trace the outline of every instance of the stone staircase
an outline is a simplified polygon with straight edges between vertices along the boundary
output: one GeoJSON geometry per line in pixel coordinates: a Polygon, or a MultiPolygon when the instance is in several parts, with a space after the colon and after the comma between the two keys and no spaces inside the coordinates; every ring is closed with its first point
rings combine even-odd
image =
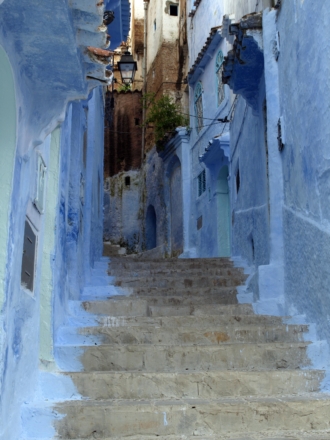
{"type": "MultiPolygon", "coordinates": [[[[247,276],[228,259],[185,259],[149,260],[112,256],[109,272],[111,278],[101,285],[86,287],[82,301],[71,303],[71,314],[58,336],[56,351],[58,365],[63,372],[56,375],[58,389],[64,389],[61,402],[50,402],[45,413],[45,403],[27,408],[26,420],[30,420],[29,439],[46,438],[43,428],[50,420],[56,431],[47,438],[74,439],[191,440],[229,439],[234,440],[323,440],[330,439],[330,399],[328,394],[318,392],[326,372],[313,369],[307,351],[309,344],[306,340],[309,326],[286,324],[280,317],[255,315],[251,304],[237,304],[236,286],[243,284],[247,276]],[[108,286],[110,280],[116,285],[108,286]]],[[[95,271],[95,281],[100,283],[107,263],[104,259],[95,271]]]]}

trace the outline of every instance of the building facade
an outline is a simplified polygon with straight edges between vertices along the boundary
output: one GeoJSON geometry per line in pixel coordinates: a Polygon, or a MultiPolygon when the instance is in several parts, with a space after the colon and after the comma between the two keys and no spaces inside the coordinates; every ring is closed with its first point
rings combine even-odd
{"type": "Polygon", "coordinates": [[[63,322],[69,299],[78,298],[82,287],[88,280],[90,270],[102,253],[104,99],[103,86],[108,84],[109,73],[106,68],[111,55],[107,49],[110,43],[104,19],[105,5],[101,2],[86,1],[54,2],[0,0],[0,147],[2,152],[0,184],[2,191],[0,219],[0,418],[0,439],[22,439],[22,426],[21,409],[37,390],[39,371],[54,371],[56,364],[54,345],[58,328],[63,322]]]}

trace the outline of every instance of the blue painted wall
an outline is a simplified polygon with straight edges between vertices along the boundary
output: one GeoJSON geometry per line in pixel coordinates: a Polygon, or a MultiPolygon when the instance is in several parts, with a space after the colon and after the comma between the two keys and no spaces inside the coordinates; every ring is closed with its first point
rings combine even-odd
{"type": "Polygon", "coordinates": [[[193,255],[200,257],[214,257],[220,255],[219,238],[221,231],[219,227],[219,220],[220,212],[218,190],[218,178],[221,168],[228,165],[228,158],[221,149],[218,141],[212,144],[213,140],[222,135],[228,135],[229,125],[221,123],[218,119],[227,117],[230,112],[232,99],[228,86],[224,86],[225,99],[218,105],[217,91],[216,58],[220,49],[225,56],[229,47],[225,39],[221,39],[217,45],[210,45],[205,56],[208,61],[203,70],[198,76],[194,75],[194,82],[190,84],[190,116],[190,124],[192,128],[190,136],[191,174],[192,172],[191,193],[190,240],[189,244],[193,255]],[[202,83],[203,91],[202,97],[203,105],[203,127],[198,133],[196,126],[194,95],[195,88],[198,81],[202,83]],[[206,181],[205,191],[198,196],[198,177],[205,169],[206,181]],[[201,223],[197,224],[198,218],[201,223]]]}
{"type": "Polygon", "coordinates": [[[36,387],[39,363],[40,292],[41,255],[45,238],[43,215],[36,211],[33,202],[35,196],[37,156],[41,154],[47,166],[49,157],[50,133],[68,115],[63,127],[61,145],[61,171],[58,192],[58,210],[55,214],[57,219],[56,244],[53,254],[54,295],[53,302],[55,313],[51,324],[55,330],[62,321],[68,297],[77,297],[90,267],[101,254],[102,244],[102,209],[100,201],[102,196],[103,148],[103,94],[100,88],[91,94],[89,101],[75,103],[66,111],[68,101],[88,97],[89,89],[92,85],[86,81],[84,63],[77,48],[75,30],[72,25],[70,11],[66,2],[19,2],[6,0],[0,4],[0,42],[12,68],[16,99],[17,129],[16,135],[17,143],[13,149],[14,163],[7,166],[12,169],[11,179],[12,185],[8,202],[9,219],[5,286],[0,311],[0,396],[0,438],[8,440],[21,438],[20,409],[23,402],[31,398],[36,387]],[[22,288],[20,279],[25,216],[27,215],[38,237],[34,292],[30,292],[22,288]],[[84,189],[86,201],[82,223],[87,238],[83,239],[78,227],[79,187],[81,172],[89,180],[84,189]],[[87,124],[90,128],[87,150],[88,158],[86,168],[82,164],[82,138],[87,124]],[[84,108],[90,106],[89,123],[86,122],[86,113],[84,108]],[[53,54],[51,59],[44,55],[49,52],[51,46],[53,54]]]}
{"type": "Polygon", "coordinates": [[[330,45],[327,31],[330,21],[329,6],[325,3],[295,1],[283,3],[277,23],[281,44],[278,62],[281,112],[285,128],[285,145],[282,155],[284,183],[284,212],[285,272],[285,287],[288,310],[293,310],[306,315],[308,320],[316,323],[320,335],[330,340],[330,298],[329,294],[330,276],[329,266],[330,232],[330,211],[329,207],[330,175],[329,149],[330,145],[330,110],[329,106],[330,90],[329,62],[330,52],[330,45]]]}

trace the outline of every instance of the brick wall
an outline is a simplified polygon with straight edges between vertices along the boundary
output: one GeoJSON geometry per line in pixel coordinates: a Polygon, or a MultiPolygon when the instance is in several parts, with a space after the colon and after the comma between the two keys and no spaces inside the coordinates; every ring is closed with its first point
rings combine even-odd
{"type": "MultiPolygon", "coordinates": [[[[141,100],[142,96],[141,92],[137,90],[133,92],[120,92],[114,91],[112,94],[114,106],[111,112],[111,120],[109,125],[109,118],[105,122],[104,170],[104,178],[112,176],[122,171],[127,171],[140,168],[141,162],[142,129],[140,125],[142,124],[142,104],[141,100]]],[[[111,99],[111,94],[109,91],[105,101],[111,99]]]]}
{"type": "MultiPolygon", "coordinates": [[[[184,57],[182,54],[182,48],[177,40],[175,43],[164,41],[161,46],[147,74],[147,92],[155,93],[158,98],[164,94],[168,94],[173,97],[174,101],[178,103],[183,110],[182,97],[186,86],[183,82],[185,70],[184,57]]],[[[154,144],[153,128],[147,128],[146,133],[146,151],[150,150],[154,144]]]]}

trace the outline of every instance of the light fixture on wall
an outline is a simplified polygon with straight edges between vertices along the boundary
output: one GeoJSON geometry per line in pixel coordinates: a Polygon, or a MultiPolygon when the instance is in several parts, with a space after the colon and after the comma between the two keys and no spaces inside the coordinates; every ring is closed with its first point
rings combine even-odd
{"type": "Polygon", "coordinates": [[[122,56],[120,61],[117,63],[118,69],[120,72],[123,84],[129,84],[133,83],[134,79],[135,73],[137,70],[137,64],[134,60],[132,54],[131,56],[130,52],[126,51],[122,56]]]}

